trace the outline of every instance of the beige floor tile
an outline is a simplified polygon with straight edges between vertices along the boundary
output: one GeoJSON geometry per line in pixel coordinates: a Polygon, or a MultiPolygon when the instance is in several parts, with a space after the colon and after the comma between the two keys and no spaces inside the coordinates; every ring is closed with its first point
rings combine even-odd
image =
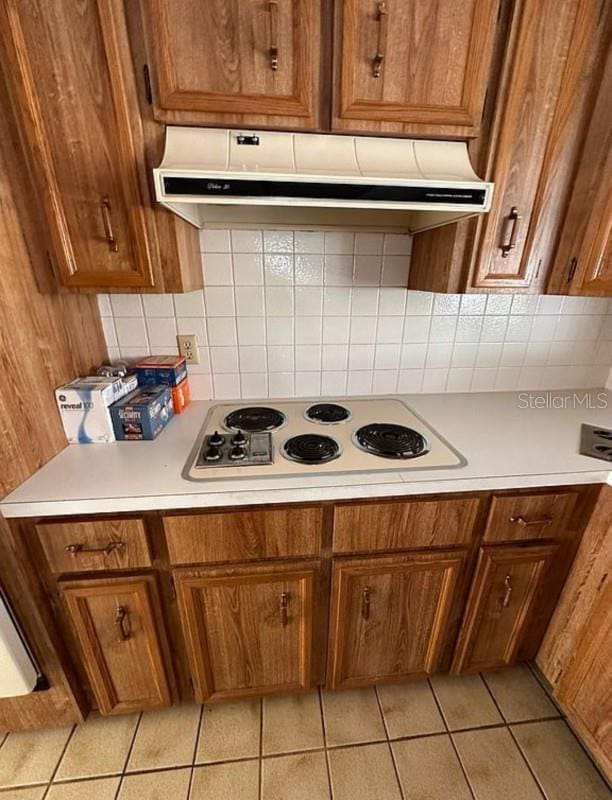
{"type": "Polygon", "coordinates": [[[260,743],[260,700],[255,700],[205,705],[204,707],[196,760],[197,763],[206,763],[231,759],[244,759],[258,756],[260,743]]]}
{"type": "Polygon", "coordinates": [[[189,800],[239,800],[258,800],[259,788],[259,760],[252,760],[199,767],[194,770],[193,782],[189,800]]]}
{"type": "Polygon", "coordinates": [[[193,761],[201,709],[200,705],[190,704],[143,714],[136,735],[126,771],[134,771],[190,765],[193,761]]]}
{"type": "Polygon", "coordinates": [[[114,800],[120,781],[120,777],[107,778],[105,778],[60,784],[53,784],[45,800],[114,800]]]}
{"type": "Polygon", "coordinates": [[[334,800],[400,800],[401,796],[390,753],[387,743],[377,744],[333,750],[329,751],[332,790],[334,800]]]}
{"type": "Polygon", "coordinates": [[[324,746],[321,713],[318,691],[304,694],[300,694],[264,699],[263,704],[263,753],[268,754],[320,748],[324,746]]]}
{"type": "Polygon", "coordinates": [[[408,683],[381,685],[377,688],[387,728],[390,738],[396,738],[441,732],[445,731],[445,727],[431,690],[427,681],[416,681],[408,683]]]}
{"type": "Polygon", "coordinates": [[[0,796],[1,800],[43,800],[47,787],[46,785],[42,786],[23,788],[0,792],[0,796]]]}
{"type": "Polygon", "coordinates": [[[262,800],[329,800],[330,793],[325,754],[321,752],[292,755],[264,759],[262,763],[262,800]]]}
{"type": "Polygon", "coordinates": [[[54,780],[63,780],[106,775],[120,774],[125,767],[129,751],[138,719],[138,714],[112,717],[102,717],[92,714],[85,723],[77,727],[69,743],[54,780]]]}
{"type": "Polygon", "coordinates": [[[496,724],[504,722],[479,675],[452,676],[448,675],[438,675],[430,680],[448,726],[451,731],[496,724]]]}
{"type": "Polygon", "coordinates": [[[0,787],[12,787],[22,785],[31,785],[49,781],[57,765],[70,734],[72,728],[57,728],[44,730],[13,733],[9,735],[0,750],[0,787]]]}
{"type": "Polygon", "coordinates": [[[342,691],[323,692],[322,696],[327,744],[329,746],[343,745],[380,740],[384,740],[386,736],[375,692],[372,686],[368,688],[342,691]]]}
{"type": "Polygon", "coordinates": [[[611,794],[597,771],[563,720],[553,720],[512,726],[512,731],[548,798],[556,800],[576,800],[584,798],[590,800],[610,800],[611,794]]]}
{"type": "Polygon", "coordinates": [[[477,800],[541,800],[541,794],[531,774],[509,732],[506,728],[490,729],[461,732],[452,735],[462,763],[477,800]]]}
{"type": "Polygon", "coordinates": [[[141,773],[134,775],[128,775],[124,777],[117,800],[187,800],[191,772],[191,768],[181,769],[157,772],[141,773]]]}
{"type": "Polygon", "coordinates": [[[484,673],[483,675],[503,715],[508,722],[515,722],[546,717],[559,716],[558,711],[528,667],[524,665],[520,665],[511,669],[507,669],[496,672],[484,673]]]}
{"type": "Polygon", "coordinates": [[[448,735],[438,735],[396,742],[392,745],[399,774],[406,798],[421,798],[429,800],[471,800],[471,794],[460,765],[448,735]]]}

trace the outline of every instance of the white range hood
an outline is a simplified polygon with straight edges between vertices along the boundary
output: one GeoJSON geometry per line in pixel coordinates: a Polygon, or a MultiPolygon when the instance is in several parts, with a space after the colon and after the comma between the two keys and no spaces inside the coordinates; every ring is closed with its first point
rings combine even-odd
{"type": "Polygon", "coordinates": [[[494,185],[478,178],[471,166],[465,142],[459,142],[310,134],[263,131],[259,132],[189,127],[167,127],[164,157],[159,167],[153,170],[157,201],[197,227],[297,227],[304,226],[356,228],[411,232],[423,231],[488,211],[494,185]]]}

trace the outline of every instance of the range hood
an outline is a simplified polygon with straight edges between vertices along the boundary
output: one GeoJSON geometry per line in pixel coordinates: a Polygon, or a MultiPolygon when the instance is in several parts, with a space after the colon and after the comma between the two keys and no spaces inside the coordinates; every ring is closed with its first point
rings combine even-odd
{"type": "Polygon", "coordinates": [[[156,197],[159,202],[197,227],[297,227],[306,225],[398,231],[414,233],[454,222],[489,210],[494,185],[478,178],[470,164],[466,143],[460,142],[262,131],[258,132],[171,126],[166,129],[165,152],[160,166],[154,170],[156,197]]]}

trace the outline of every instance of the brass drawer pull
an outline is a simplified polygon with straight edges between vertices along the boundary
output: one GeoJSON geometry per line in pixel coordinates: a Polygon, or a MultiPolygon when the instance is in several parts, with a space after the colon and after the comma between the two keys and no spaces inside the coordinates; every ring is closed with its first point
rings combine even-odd
{"type": "Polygon", "coordinates": [[[504,580],[505,592],[501,604],[502,609],[507,608],[510,602],[511,597],[513,589],[511,582],[511,575],[507,574],[504,580]]]}
{"type": "Polygon", "coordinates": [[[126,606],[118,605],[115,618],[115,624],[117,625],[119,632],[119,641],[121,642],[128,641],[132,637],[129,615],[129,611],[126,606]]]}
{"type": "Polygon", "coordinates": [[[280,592],[280,607],[281,625],[284,627],[288,625],[288,616],[289,594],[288,592],[280,592]]]}
{"type": "Polygon", "coordinates": [[[277,71],[279,66],[278,43],[278,4],[277,0],[271,0],[268,4],[268,8],[270,19],[270,46],[269,50],[270,68],[273,71],[277,71]]]}
{"type": "Polygon", "coordinates": [[[379,2],[377,5],[376,19],[378,23],[378,32],[377,51],[372,61],[372,77],[377,78],[381,77],[387,47],[388,25],[388,12],[386,2],[379,2]]]}
{"type": "Polygon", "coordinates": [[[101,554],[108,555],[117,550],[121,550],[125,547],[125,543],[121,541],[110,541],[105,547],[88,548],[81,543],[68,544],[64,549],[74,557],[83,554],[101,554]]]}
{"type": "Polygon", "coordinates": [[[553,518],[549,516],[546,516],[539,519],[529,520],[519,514],[518,516],[511,516],[509,520],[512,523],[517,524],[523,527],[542,526],[546,526],[552,524],[553,518]]]}
{"type": "Polygon", "coordinates": [[[370,618],[371,596],[370,588],[366,586],[363,588],[362,595],[362,616],[364,620],[368,620],[370,618]]]}
{"type": "Polygon", "coordinates": [[[518,208],[514,206],[510,210],[507,220],[511,223],[509,240],[505,244],[505,235],[506,227],[504,227],[503,243],[499,246],[502,252],[502,258],[508,257],[511,251],[516,248],[516,244],[519,227],[519,223],[522,219],[522,217],[518,212],[518,208]]]}
{"type": "Polygon", "coordinates": [[[107,241],[112,252],[118,252],[118,244],[113,231],[111,213],[111,205],[108,195],[104,195],[101,200],[101,209],[105,235],[107,241]]]}

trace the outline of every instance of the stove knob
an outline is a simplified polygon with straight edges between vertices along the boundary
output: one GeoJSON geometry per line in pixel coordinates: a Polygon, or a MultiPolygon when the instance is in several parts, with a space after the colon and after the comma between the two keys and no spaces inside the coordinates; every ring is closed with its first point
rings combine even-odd
{"type": "Polygon", "coordinates": [[[209,446],[206,451],[204,456],[206,461],[217,461],[221,459],[222,454],[221,450],[217,447],[209,446]]]}
{"type": "Polygon", "coordinates": [[[242,431],[238,431],[232,438],[232,444],[242,446],[246,444],[246,436],[242,431]]]}
{"type": "Polygon", "coordinates": [[[208,444],[213,448],[219,447],[225,443],[225,439],[219,432],[215,430],[214,434],[210,435],[208,438],[208,444]]]}
{"type": "Polygon", "coordinates": [[[229,458],[232,460],[240,460],[244,458],[246,454],[245,450],[239,446],[234,446],[229,453],[229,458]]]}

